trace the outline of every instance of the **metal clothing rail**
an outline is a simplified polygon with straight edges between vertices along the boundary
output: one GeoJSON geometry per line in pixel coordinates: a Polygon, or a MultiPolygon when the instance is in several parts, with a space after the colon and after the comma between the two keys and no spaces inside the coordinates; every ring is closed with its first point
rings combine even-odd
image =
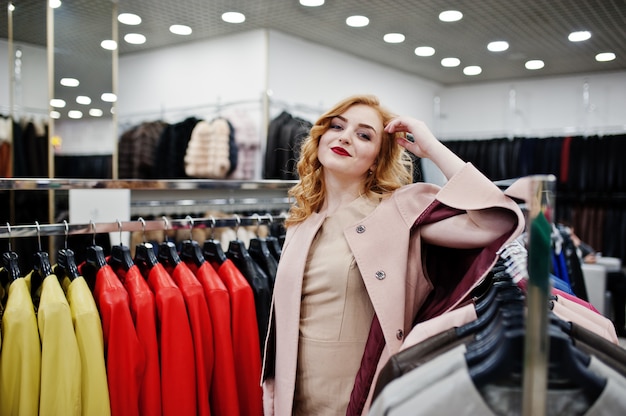
{"type": "Polygon", "coordinates": [[[33,237],[85,234],[91,234],[113,232],[149,231],[164,230],[170,230],[200,228],[208,228],[250,226],[265,224],[269,225],[275,221],[283,221],[287,216],[274,217],[270,214],[258,214],[260,215],[244,216],[234,215],[228,218],[217,218],[213,217],[193,218],[189,216],[182,219],[172,219],[165,217],[158,220],[146,220],[140,219],[132,221],[102,222],[97,223],[91,222],[87,224],[74,224],[68,223],[46,224],[18,225],[12,226],[8,224],[0,227],[0,238],[33,237]]]}
{"type": "Polygon", "coordinates": [[[98,179],[26,178],[2,178],[0,182],[0,189],[11,190],[59,190],[82,189],[119,189],[142,190],[236,190],[248,191],[261,190],[287,190],[296,183],[296,181],[280,180],[258,180],[254,181],[246,180],[214,180],[208,179],[162,180],[144,180],[138,179],[120,180],[98,179]]]}

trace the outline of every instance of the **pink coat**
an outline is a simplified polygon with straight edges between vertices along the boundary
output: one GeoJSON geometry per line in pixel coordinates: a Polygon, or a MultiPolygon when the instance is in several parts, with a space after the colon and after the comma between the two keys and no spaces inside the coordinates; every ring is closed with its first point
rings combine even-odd
{"type": "MultiPolygon", "coordinates": [[[[430,184],[416,183],[400,188],[389,198],[384,199],[368,217],[344,229],[344,234],[357,263],[384,335],[385,345],[376,370],[376,375],[390,356],[399,351],[414,322],[430,318],[453,308],[460,303],[496,262],[498,249],[519,235],[524,230],[524,218],[517,204],[507,196],[470,164],[466,166],[442,187],[430,184]],[[464,259],[471,258],[471,267],[463,267],[462,275],[451,273],[456,288],[438,298],[431,295],[438,282],[434,274],[429,278],[422,264],[423,229],[433,222],[438,223],[438,236],[431,236],[426,242],[439,245],[458,246],[451,254],[472,252],[469,257],[458,256],[464,259]]],[[[265,402],[266,414],[291,415],[296,376],[299,330],[300,296],[307,254],[315,235],[325,218],[325,212],[314,214],[304,222],[288,229],[276,278],[272,308],[276,338],[274,377],[266,359],[264,368],[266,381],[265,402]]],[[[452,262],[454,258],[446,255],[436,267],[452,262]]],[[[266,358],[274,356],[267,348],[271,343],[266,342],[266,358]]],[[[367,410],[375,381],[374,377],[366,406],[367,410]]]]}

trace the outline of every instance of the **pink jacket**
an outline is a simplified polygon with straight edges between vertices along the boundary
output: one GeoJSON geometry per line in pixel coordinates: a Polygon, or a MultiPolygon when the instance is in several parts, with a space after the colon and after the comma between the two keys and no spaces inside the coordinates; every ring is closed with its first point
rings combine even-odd
{"type": "MultiPolygon", "coordinates": [[[[385,344],[376,369],[376,375],[390,356],[398,352],[414,323],[436,316],[458,305],[496,262],[498,249],[519,235],[524,230],[524,216],[517,205],[469,163],[464,168],[442,187],[430,184],[416,183],[400,188],[389,198],[382,200],[374,212],[361,221],[345,228],[344,233],[359,268],[379,322],[385,344]],[[438,261],[423,267],[422,248],[426,248],[420,232],[428,223],[446,221],[446,228],[441,234],[441,241],[427,241],[439,245],[456,235],[468,250],[459,249],[439,250],[438,261]],[[473,234],[490,242],[478,248],[470,246],[473,234]],[[447,277],[447,282],[439,284],[438,277],[447,277]],[[436,291],[446,283],[448,289],[436,291]],[[447,268],[445,273],[434,273],[443,268],[447,268]]],[[[288,229],[276,278],[272,308],[276,338],[275,354],[266,346],[264,373],[266,414],[291,415],[295,384],[298,348],[300,301],[303,274],[308,251],[315,235],[325,218],[325,212],[314,214],[304,222],[288,229]],[[273,373],[268,366],[268,358],[277,357],[273,373]]],[[[366,413],[373,389],[371,387],[365,409],[366,413]]],[[[374,379],[370,387],[376,386],[374,379]]]]}

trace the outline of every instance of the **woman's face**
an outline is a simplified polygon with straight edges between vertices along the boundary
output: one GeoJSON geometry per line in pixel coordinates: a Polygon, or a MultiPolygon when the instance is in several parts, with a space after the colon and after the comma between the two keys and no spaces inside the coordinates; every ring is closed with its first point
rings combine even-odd
{"type": "Polygon", "coordinates": [[[342,114],[333,118],[330,123],[329,129],[321,136],[318,151],[318,159],[324,167],[325,172],[347,179],[362,180],[368,175],[368,171],[373,170],[380,151],[383,129],[382,119],[377,111],[367,105],[357,104],[352,106],[342,114]]]}

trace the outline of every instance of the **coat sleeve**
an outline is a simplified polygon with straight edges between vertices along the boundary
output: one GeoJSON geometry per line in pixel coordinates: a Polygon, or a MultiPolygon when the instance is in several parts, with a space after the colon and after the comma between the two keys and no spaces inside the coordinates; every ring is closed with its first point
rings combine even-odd
{"type": "Polygon", "coordinates": [[[424,212],[417,221],[421,224],[421,238],[426,242],[440,246],[461,249],[467,249],[484,247],[505,234],[517,234],[523,230],[524,224],[524,219],[521,211],[515,202],[507,196],[494,184],[475,168],[472,164],[468,163],[460,172],[453,177],[448,182],[437,194],[434,202],[424,212]],[[440,211],[444,208],[461,215],[449,215],[445,219],[433,221],[432,218],[438,218],[434,211],[440,211]]]}

